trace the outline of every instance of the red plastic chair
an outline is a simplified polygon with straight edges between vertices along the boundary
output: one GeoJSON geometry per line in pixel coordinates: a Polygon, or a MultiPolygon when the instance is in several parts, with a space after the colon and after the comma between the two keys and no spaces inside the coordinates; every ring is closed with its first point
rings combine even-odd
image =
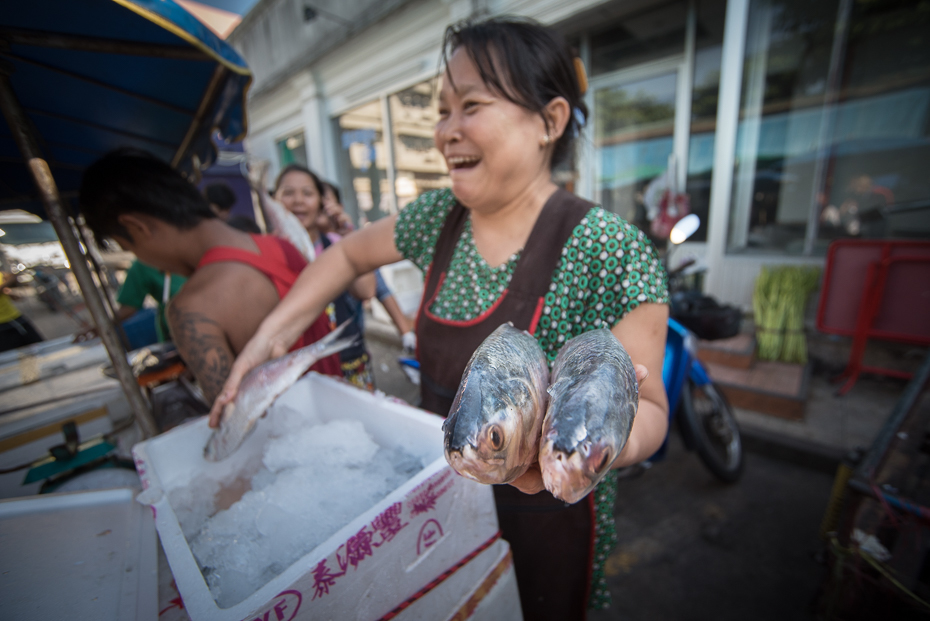
{"type": "Polygon", "coordinates": [[[862,362],[868,338],[897,341],[915,345],[930,345],[930,242],[893,240],[839,240],[832,243],[828,251],[817,317],[817,327],[821,332],[852,336],[853,342],[847,367],[838,379],[846,381],[837,393],[844,394],[850,390],[862,372],[873,373],[909,379],[912,374],[892,369],[864,365],[862,362]]]}

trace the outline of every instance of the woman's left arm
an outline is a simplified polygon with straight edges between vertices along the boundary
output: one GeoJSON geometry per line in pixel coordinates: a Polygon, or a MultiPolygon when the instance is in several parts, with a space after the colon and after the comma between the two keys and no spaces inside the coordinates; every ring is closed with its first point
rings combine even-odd
{"type": "MultiPolygon", "coordinates": [[[[649,374],[640,382],[639,395],[639,405],[630,436],[624,448],[611,466],[617,468],[635,464],[648,458],[661,446],[667,433],[669,407],[662,376],[669,312],[666,304],[643,303],[624,316],[611,331],[626,349],[635,365],[642,365],[649,374]]],[[[637,377],[641,377],[642,369],[637,369],[637,377]]]]}

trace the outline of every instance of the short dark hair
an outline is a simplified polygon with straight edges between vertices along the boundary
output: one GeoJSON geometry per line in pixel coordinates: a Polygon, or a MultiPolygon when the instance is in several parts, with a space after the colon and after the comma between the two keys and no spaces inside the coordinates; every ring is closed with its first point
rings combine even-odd
{"type": "Polygon", "coordinates": [[[230,218],[226,223],[231,227],[247,233],[257,234],[261,234],[262,232],[255,221],[250,217],[241,215],[237,215],[230,218]]]}
{"type": "Polygon", "coordinates": [[[293,163],[287,165],[281,170],[276,178],[273,192],[277,192],[280,186],[282,179],[288,174],[292,172],[300,172],[306,174],[311,177],[321,197],[324,192],[324,188],[323,183],[317,175],[308,168],[300,164],[293,163]]]}
{"type": "Polygon", "coordinates": [[[324,190],[328,189],[332,191],[336,199],[337,203],[341,203],[341,193],[339,187],[332,183],[327,181],[323,181],[324,190]]]}
{"type": "Polygon", "coordinates": [[[204,190],[204,195],[209,203],[216,206],[222,211],[230,211],[236,202],[236,194],[228,184],[221,182],[209,184],[204,190]]]}
{"type": "Polygon", "coordinates": [[[127,231],[117,220],[119,215],[130,213],[144,214],[166,222],[180,229],[190,229],[204,220],[217,217],[197,188],[167,163],[144,151],[122,149],[108,153],[88,167],[83,176],[79,194],[80,209],[88,226],[99,240],[117,235],[131,240],[127,231]]]}
{"type": "Polygon", "coordinates": [[[450,56],[457,48],[464,48],[477,69],[482,80],[488,88],[521,107],[541,115],[548,129],[548,122],[542,113],[546,105],[556,97],[565,97],[570,107],[570,116],[564,133],[554,145],[551,167],[561,163],[570,154],[574,139],[587,119],[588,111],[583,99],[572,51],[562,35],[530,19],[509,16],[492,18],[480,21],[466,20],[447,27],[443,38],[442,64],[447,69],[450,56]]]}

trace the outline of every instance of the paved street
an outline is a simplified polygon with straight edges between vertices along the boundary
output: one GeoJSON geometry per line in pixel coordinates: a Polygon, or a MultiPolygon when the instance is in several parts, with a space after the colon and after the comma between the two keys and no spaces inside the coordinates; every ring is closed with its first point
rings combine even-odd
{"type": "MultiPolygon", "coordinates": [[[[612,609],[591,614],[590,621],[714,620],[719,621],[813,619],[809,611],[822,576],[822,568],[814,559],[819,547],[817,533],[831,489],[832,476],[749,452],[743,479],[735,486],[720,485],[705,469],[695,454],[687,451],[674,433],[667,459],[637,478],[620,481],[616,516],[620,541],[607,566],[609,584],[615,601],[612,609]]],[[[408,382],[395,360],[401,351],[392,338],[377,338],[370,329],[367,342],[372,355],[378,389],[413,402],[419,390],[408,382]]],[[[62,314],[51,314],[29,303],[22,305],[51,338],[74,330],[73,323],[62,314]]]]}

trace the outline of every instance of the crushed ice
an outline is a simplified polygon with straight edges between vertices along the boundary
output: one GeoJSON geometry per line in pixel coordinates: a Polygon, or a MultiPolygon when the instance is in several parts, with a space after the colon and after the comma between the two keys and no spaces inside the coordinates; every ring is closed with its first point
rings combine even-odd
{"type": "Polygon", "coordinates": [[[357,420],[338,420],[326,423],[308,421],[306,416],[288,408],[276,408],[270,438],[263,451],[261,464],[251,477],[250,489],[227,509],[216,512],[215,499],[221,485],[216,481],[195,479],[189,486],[172,492],[171,502],[212,594],[220,607],[227,608],[242,601],[356,517],[370,508],[423,468],[421,461],[401,450],[380,447],[357,420]]]}

